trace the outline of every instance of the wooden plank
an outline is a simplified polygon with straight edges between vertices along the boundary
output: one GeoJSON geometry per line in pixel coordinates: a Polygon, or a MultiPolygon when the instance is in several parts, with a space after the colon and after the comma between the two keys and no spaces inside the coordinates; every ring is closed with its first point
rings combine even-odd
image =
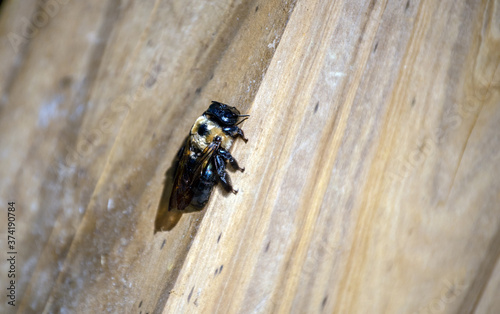
{"type": "MultiPolygon", "coordinates": [[[[0,128],[2,151],[0,200],[17,202],[18,265],[17,300],[19,312],[220,312],[369,313],[498,312],[500,237],[500,139],[498,135],[500,119],[500,7],[498,1],[258,1],[151,1],[141,2],[108,0],[91,2],[61,1],[60,9],[23,48],[23,53],[0,60],[0,68],[4,73],[0,128]],[[237,141],[231,152],[247,170],[231,173],[238,195],[227,195],[216,189],[205,211],[184,215],[171,231],[154,233],[154,223],[164,186],[165,174],[193,122],[213,99],[228,103],[252,115],[242,126],[249,142],[237,141]],[[22,62],[13,67],[13,58],[21,58],[22,62]]],[[[20,18],[33,13],[33,5],[22,7],[9,2],[1,16],[0,30],[3,40],[20,18]]],[[[15,310],[3,302],[1,313],[15,310]]],[[[9,55],[3,46],[0,55],[9,55]]]]}
{"type": "MultiPolygon", "coordinates": [[[[2,177],[1,196],[3,201],[17,201],[17,244],[20,249],[17,261],[18,277],[16,281],[17,305],[21,312],[28,306],[35,310],[44,304],[50,291],[49,287],[58,274],[84,210],[79,199],[87,187],[75,190],[75,183],[55,175],[56,166],[68,153],[66,142],[74,141],[83,116],[80,107],[86,105],[90,86],[85,81],[99,68],[91,66],[96,57],[93,52],[103,45],[89,44],[87,35],[97,31],[101,25],[103,7],[99,3],[73,4],[73,11],[60,0],[60,10],[45,23],[39,24],[32,38],[20,48],[15,58],[22,58],[18,65],[10,68],[9,81],[4,91],[7,101],[2,107],[1,123],[2,145],[2,177]],[[72,47],[71,52],[60,47],[72,47]]],[[[10,18],[16,23],[26,18],[32,21],[39,8],[28,7],[10,18]]],[[[75,167],[67,170],[76,177],[75,167]]],[[[92,180],[86,179],[86,184],[91,184],[92,180]]],[[[7,10],[14,5],[7,5],[7,10]]],[[[5,16],[11,16],[7,11],[5,16]]]]}
{"type": "MultiPolygon", "coordinates": [[[[2,61],[0,64],[0,86],[2,93],[3,99],[0,99],[2,106],[4,105],[8,96],[7,91],[18,66],[23,58],[23,53],[28,42],[37,35],[38,28],[34,26],[31,21],[36,11],[36,1],[6,1],[1,8],[0,15],[0,38],[1,42],[0,49],[0,57],[2,61]]],[[[43,24],[36,23],[41,27],[43,24]]]]}

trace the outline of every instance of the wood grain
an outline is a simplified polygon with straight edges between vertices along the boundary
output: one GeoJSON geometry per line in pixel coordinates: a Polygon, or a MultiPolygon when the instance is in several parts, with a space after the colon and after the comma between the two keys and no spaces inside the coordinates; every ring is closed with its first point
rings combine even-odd
{"type": "MultiPolygon", "coordinates": [[[[0,85],[2,89],[0,112],[0,201],[16,201],[16,238],[17,254],[16,308],[1,302],[1,313],[112,312],[141,313],[330,313],[495,313],[499,311],[500,257],[500,1],[473,1],[325,1],[228,1],[80,1],[52,0],[2,3],[0,15],[0,85]],[[183,215],[171,231],[154,233],[154,225],[165,183],[165,175],[194,120],[206,109],[212,99],[227,103],[252,116],[242,125],[249,142],[237,141],[231,152],[246,171],[230,173],[238,195],[227,195],[217,188],[204,211],[183,215]],[[24,38],[19,46],[12,45],[12,33],[24,38]],[[36,30],[27,39],[25,20],[36,30]]],[[[6,243],[6,223],[1,223],[2,243],[6,243]]],[[[0,289],[7,289],[6,278],[0,280],[0,289]]],[[[2,262],[2,273],[7,273],[8,263],[2,262]]]]}

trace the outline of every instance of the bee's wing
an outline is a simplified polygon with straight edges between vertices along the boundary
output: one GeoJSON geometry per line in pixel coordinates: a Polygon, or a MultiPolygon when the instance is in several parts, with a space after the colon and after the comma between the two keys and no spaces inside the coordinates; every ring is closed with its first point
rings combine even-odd
{"type": "Polygon", "coordinates": [[[194,163],[190,160],[191,156],[190,141],[188,140],[182,151],[175,175],[174,184],[170,198],[169,206],[169,210],[175,209],[180,210],[184,210],[190,203],[193,197],[193,187],[197,185],[201,175],[208,165],[213,155],[217,150],[221,144],[212,143],[205,148],[201,155],[197,157],[194,163]]]}

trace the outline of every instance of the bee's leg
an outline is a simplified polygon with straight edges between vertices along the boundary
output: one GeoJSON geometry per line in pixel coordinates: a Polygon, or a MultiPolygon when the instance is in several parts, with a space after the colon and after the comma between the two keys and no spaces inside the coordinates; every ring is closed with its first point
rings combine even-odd
{"type": "Polygon", "coordinates": [[[233,189],[231,182],[231,180],[225,169],[225,163],[222,156],[218,155],[214,155],[214,162],[218,178],[222,184],[222,185],[226,191],[236,194],[238,191],[233,189]]]}
{"type": "Polygon", "coordinates": [[[239,126],[233,125],[235,126],[231,126],[225,127],[223,129],[224,133],[225,133],[234,138],[238,137],[238,136],[242,138],[246,143],[248,140],[249,139],[245,138],[243,130],[238,127],[239,126]]]}
{"type": "Polygon", "coordinates": [[[231,154],[227,151],[223,149],[219,149],[219,153],[223,158],[229,162],[232,167],[236,170],[241,170],[239,171],[244,172],[245,168],[241,168],[238,164],[237,162],[231,154]]]}

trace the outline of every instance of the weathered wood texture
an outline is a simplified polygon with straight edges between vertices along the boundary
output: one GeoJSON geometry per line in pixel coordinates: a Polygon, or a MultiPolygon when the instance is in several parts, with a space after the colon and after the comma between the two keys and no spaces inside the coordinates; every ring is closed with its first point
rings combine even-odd
{"type": "MultiPolygon", "coordinates": [[[[353,313],[500,313],[500,37],[500,1],[408,0],[378,1],[282,0],[224,1],[148,1],[90,0],[8,1],[2,5],[0,20],[0,87],[2,92],[0,111],[0,204],[16,201],[16,307],[10,307],[3,293],[0,312],[39,313],[75,312],[180,313],[318,312],[353,313]],[[184,215],[172,231],[152,233],[164,182],[164,176],[195,118],[203,112],[212,99],[235,105],[252,116],[242,126],[250,142],[238,141],[231,152],[247,170],[231,174],[239,194],[226,195],[217,189],[205,211],[184,215]]],[[[2,257],[0,289],[6,292],[8,263],[2,257]]],[[[5,219],[1,219],[2,251],[7,252],[5,219]]]]}

